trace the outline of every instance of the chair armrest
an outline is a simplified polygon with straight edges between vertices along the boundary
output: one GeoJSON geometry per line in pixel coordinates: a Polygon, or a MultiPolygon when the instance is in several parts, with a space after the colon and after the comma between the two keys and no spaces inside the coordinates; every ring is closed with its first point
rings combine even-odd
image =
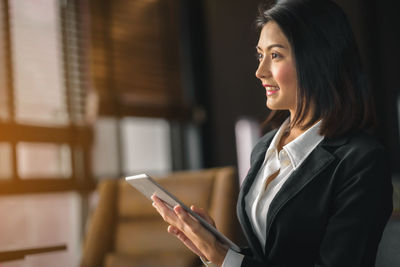
{"type": "Polygon", "coordinates": [[[99,194],[99,202],[91,218],[85,239],[81,263],[80,267],[98,267],[103,265],[105,254],[113,250],[114,242],[114,226],[116,218],[116,207],[118,191],[118,180],[105,180],[99,184],[98,190],[99,194]]]}

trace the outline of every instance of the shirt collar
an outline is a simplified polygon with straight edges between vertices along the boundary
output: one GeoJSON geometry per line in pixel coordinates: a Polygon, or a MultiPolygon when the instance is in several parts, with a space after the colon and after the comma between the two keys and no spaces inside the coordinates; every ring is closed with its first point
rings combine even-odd
{"type": "Polygon", "coordinates": [[[289,143],[284,146],[283,148],[287,153],[295,170],[299,166],[314,149],[323,139],[324,137],[319,134],[321,120],[320,120],[295,139],[289,143]]]}
{"type": "MultiPolygon", "coordinates": [[[[294,140],[284,146],[283,148],[286,152],[289,158],[294,169],[298,167],[320,142],[325,138],[319,134],[320,125],[321,121],[317,122],[294,140]]],[[[280,127],[275,135],[272,140],[268,149],[266,153],[266,158],[273,153],[277,151],[277,148],[280,140],[290,123],[290,119],[288,117],[280,127]]]]}

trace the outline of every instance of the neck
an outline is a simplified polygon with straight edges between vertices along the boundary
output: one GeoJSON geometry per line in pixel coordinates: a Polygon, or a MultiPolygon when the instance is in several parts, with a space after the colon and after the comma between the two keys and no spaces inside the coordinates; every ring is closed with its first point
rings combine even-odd
{"type": "MultiPolygon", "coordinates": [[[[305,122],[300,125],[289,126],[287,130],[282,136],[278,147],[279,151],[287,144],[294,140],[295,139],[310,128],[312,127],[312,125],[308,127],[303,127],[311,120],[310,116],[306,116],[305,122]]],[[[294,116],[292,115],[293,113],[291,112],[290,120],[293,121],[294,116]]]]}
{"type": "Polygon", "coordinates": [[[295,139],[307,130],[308,129],[304,129],[304,130],[299,127],[294,127],[292,128],[291,128],[286,132],[282,135],[281,139],[278,146],[278,150],[280,151],[283,147],[284,146],[289,143],[295,139]]]}
{"type": "MultiPolygon", "coordinates": [[[[293,130],[294,134],[298,134],[297,136],[304,132],[312,126],[312,125],[308,127],[303,127],[306,125],[312,120],[313,116],[314,113],[312,108],[310,108],[310,109],[305,116],[303,122],[300,123],[302,124],[298,124],[294,125],[290,124],[291,126],[289,130],[291,133],[293,130]]],[[[293,122],[295,117],[295,110],[289,109],[290,113],[290,122],[293,122]]],[[[315,124],[314,122],[313,126],[315,124]]]]}

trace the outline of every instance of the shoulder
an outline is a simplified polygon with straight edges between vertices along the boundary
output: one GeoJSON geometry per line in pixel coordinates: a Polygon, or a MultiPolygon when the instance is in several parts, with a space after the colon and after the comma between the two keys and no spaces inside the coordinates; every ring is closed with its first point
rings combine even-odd
{"type": "Polygon", "coordinates": [[[366,132],[362,131],[358,131],[347,135],[335,138],[329,139],[324,140],[321,145],[332,152],[335,156],[341,158],[345,158],[350,156],[354,156],[359,158],[363,158],[369,155],[382,155],[387,154],[387,150],[379,141],[379,140],[372,135],[366,132]]]}
{"type": "Polygon", "coordinates": [[[369,184],[373,187],[381,183],[385,183],[390,180],[390,168],[389,164],[388,153],[384,146],[373,136],[365,132],[356,132],[343,137],[341,137],[342,144],[331,145],[339,140],[326,140],[322,145],[325,149],[329,150],[335,158],[334,171],[336,179],[343,185],[345,186],[349,184],[369,184]]]}

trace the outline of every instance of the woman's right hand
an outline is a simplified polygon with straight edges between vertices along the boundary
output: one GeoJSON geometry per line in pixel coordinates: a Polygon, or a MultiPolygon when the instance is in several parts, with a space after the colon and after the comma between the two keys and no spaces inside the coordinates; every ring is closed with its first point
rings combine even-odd
{"type": "MultiPolygon", "coordinates": [[[[152,195],[153,205],[157,210],[165,221],[171,225],[168,228],[168,232],[176,236],[192,251],[199,256],[207,260],[212,262],[218,266],[221,266],[228,250],[228,247],[217,240],[215,236],[200,224],[200,222],[188,214],[181,206],[177,205],[172,209],[168,208],[164,202],[160,200],[157,196],[152,195]]],[[[192,206],[191,209],[202,217],[208,222],[213,225],[215,224],[211,217],[202,209],[192,206]]]]}
{"type": "MultiPolygon", "coordinates": [[[[193,252],[199,256],[203,258],[206,258],[201,252],[187,236],[181,231],[176,227],[172,225],[168,225],[168,233],[169,233],[176,236],[181,242],[193,252]]],[[[215,223],[213,219],[209,216],[207,212],[203,211],[205,210],[197,207],[193,205],[189,208],[193,211],[207,221],[207,222],[215,227],[215,223]]]]}

